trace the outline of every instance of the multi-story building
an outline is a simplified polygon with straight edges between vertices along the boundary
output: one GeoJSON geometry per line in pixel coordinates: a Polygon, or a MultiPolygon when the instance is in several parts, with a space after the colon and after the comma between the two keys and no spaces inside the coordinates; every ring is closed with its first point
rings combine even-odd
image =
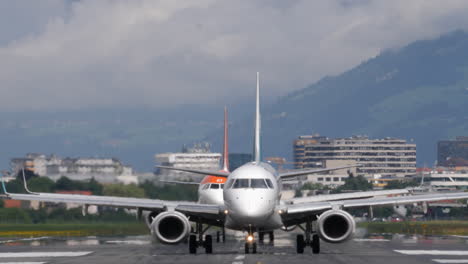
{"type": "MultiPolygon", "coordinates": [[[[373,177],[374,175],[403,177],[409,175],[413,175],[416,171],[416,145],[409,143],[402,139],[389,138],[379,139],[372,139],[362,136],[355,136],[348,138],[340,138],[332,139],[316,135],[310,136],[301,136],[295,141],[293,146],[294,150],[295,168],[297,169],[330,167],[338,163],[345,164],[355,162],[363,165],[356,169],[356,174],[368,177],[373,177]]],[[[338,171],[334,173],[340,174],[338,171]]]]}
{"type": "MultiPolygon", "coordinates": [[[[167,166],[179,168],[213,171],[220,170],[220,165],[221,153],[211,153],[209,144],[205,143],[203,144],[196,144],[190,148],[184,147],[181,153],[168,153],[156,154],[155,157],[156,163],[163,166],[167,166]]],[[[202,176],[191,173],[182,172],[164,169],[158,169],[154,172],[161,178],[166,178],[182,180],[192,180],[196,181],[201,180],[202,176]]]]}
{"type": "Polygon", "coordinates": [[[48,156],[41,154],[31,153],[22,158],[13,158],[10,163],[13,173],[16,174],[23,168],[29,170],[38,175],[48,177],[55,181],[64,176],[74,180],[88,180],[92,178],[101,183],[116,183],[120,182],[125,183],[138,183],[137,177],[133,175],[133,171],[131,167],[123,165],[120,161],[114,158],[65,158],[63,159],[54,155],[48,156]]]}
{"type": "Polygon", "coordinates": [[[438,142],[438,147],[437,160],[438,166],[452,167],[459,166],[468,166],[468,137],[458,137],[454,140],[447,140],[438,142]]]}

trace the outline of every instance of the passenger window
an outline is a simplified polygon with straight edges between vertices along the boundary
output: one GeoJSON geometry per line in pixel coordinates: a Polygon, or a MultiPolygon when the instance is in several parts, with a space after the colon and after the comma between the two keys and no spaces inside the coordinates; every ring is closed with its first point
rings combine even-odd
{"type": "Polygon", "coordinates": [[[253,188],[259,188],[266,189],[267,187],[266,182],[265,184],[265,179],[251,179],[251,183],[250,187],[253,188]]]}
{"type": "Polygon", "coordinates": [[[219,189],[219,184],[211,184],[210,189],[219,189]]]}
{"type": "Polygon", "coordinates": [[[235,189],[244,188],[248,188],[249,186],[249,179],[237,179],[234,184],[233,187],[235,189]]]}
{"type": "Polygon", "coordinates": [[[274,188],[273,185],[272,181],[269,179],[265,179],[266,183],[268,187],[268,188],[273,189],[274,188]]]}

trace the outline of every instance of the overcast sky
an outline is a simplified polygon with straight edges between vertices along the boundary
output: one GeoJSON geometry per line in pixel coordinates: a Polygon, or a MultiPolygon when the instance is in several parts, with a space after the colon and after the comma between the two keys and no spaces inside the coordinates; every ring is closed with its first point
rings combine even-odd
{"type": "Polygon", "coordinates": [[[327,75],[335,75],[352,67],[386,49],[397,48],[415,40],[433,37],[452,30],[468,28],[468,0],[391,0],[321,0],[257,0],[195,0],[89,0],[85,1],[57,0],[0,0],[0,108],[12,110],[25,109],[61,109],[100,106],[164,106],[176,104],[233,102],[254,94],[255,72],[260,70],[264,96],[274,97],[299,89],[327,75]]]}

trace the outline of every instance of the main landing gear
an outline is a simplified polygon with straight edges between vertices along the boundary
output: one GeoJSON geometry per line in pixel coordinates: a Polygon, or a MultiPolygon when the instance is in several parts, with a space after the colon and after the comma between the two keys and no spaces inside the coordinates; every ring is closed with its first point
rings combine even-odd
{"type": "Polygon", "coordinates": [[[197,252],[197,248],[200,247],[204,247],[207,254],[211,254],[213,252],[212,249],[212,236],[210,235],[205,235],[205,239],[203,241],[203,234],[212,226],[207,226],[204,230],[203,228],[203,224],[202,224],[198,222],[196,224],[196,228],[195,233],[197,233],[197,235],[193,234],[192,233],[189,237],[189,253],[192,254],[196,254],[197,252]],[[197,240],[197,236],[198,234],[198,242],[197,240]]]}
{"type": "Polygon", "coordinates": [[[319,236],[315,233],[313,232],[312,227],[312,222],[313,221],[309,220],[306,222],[306,226],[305,231],[303,227],[299,225],[300,228],[304,230],[305,234],[305,238],[304,240],[304,235],[297,235],[296,240],[296,249],[298,254],[303,254],[304,252],[304,248],[307,246],[311,246],[313,254],[319,254],[320,252],[320,240],[319,236]]]}
{"type": "Polygon", "coordinates": [[[259,232],[259,242],[262,243],[264,242],[264,238],[265,234],[269,233],[268,234],[269,236],[269,240],[270,244],[273,244],[274,242],[274,232],[272,231],[267,232],[259,232]]]}

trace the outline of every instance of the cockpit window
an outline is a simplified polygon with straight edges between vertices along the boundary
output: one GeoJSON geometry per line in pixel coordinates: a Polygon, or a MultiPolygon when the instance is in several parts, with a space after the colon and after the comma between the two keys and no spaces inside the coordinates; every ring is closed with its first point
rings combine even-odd
{"type": "Polygon", "coordinates": [[[257,188],[266,189],[268,188],[265,182],[265,179],[251,179],[250,187],[253,188],[257,188]]]}
{"type": "Polygon", "coordinates": [[[240,189],[241,188],[251,188],[266,189],[268,188],[273,189],[273,184],[271,180],[269,179],[235,179],[232,185],[230,183],[232,182],[228,182],[228,188],[240,189]]]}
{"type": "Polygon", "coordinates": [[[224,188],[224,184],[220,184],[220,189],[223,189],[224,188]]]}
{"type": "Polygon", "coordinates": [[[234,180],[232,179],[230,179],[227,184],[227,188],[232,188],[232,186],[234,182],[234,180]]]}
{"type": "Polygon", "coordinates": [[[268,188],[273,189],[274,188],[273,185],[272,181],[269,179],[265,179],[266,183],[268,187],[268,188]]]}
{"type": "Polygon", "coordinates": [[[219,184],[211,184],[210,189],[219,189],[219,184]]]}
{"type": "Polygon", "coordinates": [[[249,179],[236,179],[234,184],[233,187],[235,189],[244,188],[248,188],[249,186],[249,179]]]}
{"type": "Polygon", "coordinates": [[[210,184],[205,184],[202,189],[203,190],[205,190],[209,188],[210,184]]]}

